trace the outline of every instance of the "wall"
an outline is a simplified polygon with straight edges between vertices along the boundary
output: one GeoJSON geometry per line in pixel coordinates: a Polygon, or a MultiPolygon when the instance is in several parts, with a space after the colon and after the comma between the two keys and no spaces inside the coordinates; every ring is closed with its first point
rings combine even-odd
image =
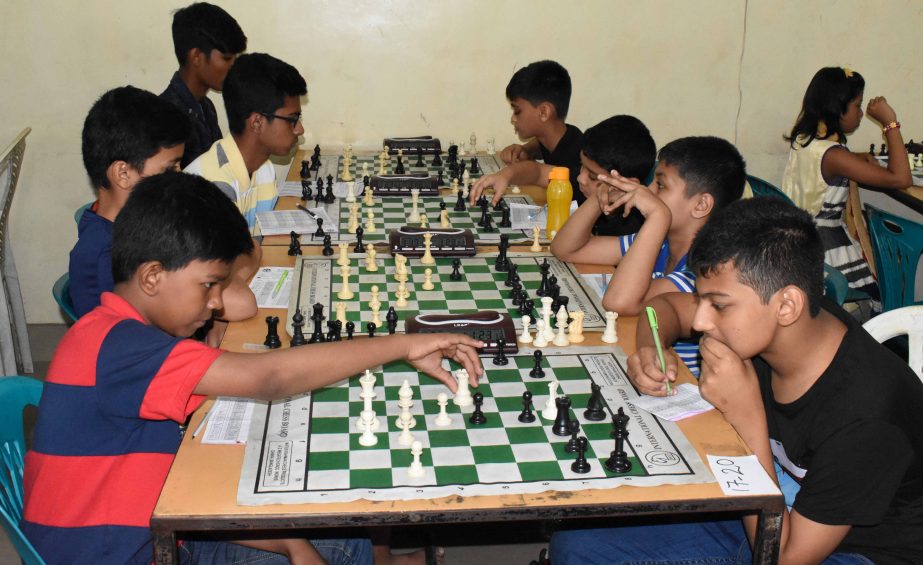
{"type": "MultiPolygon", "coordinates": [[[[781,137],[797,113],[805,87],[816,69],[826,65],[846,65],[862,72],[867,81],[867,97],[884,93],[896,108],[906,137],[923,138],[920,109],[911,102],[923,84],[911,47],[923,22],[923,4],[916,2],[717,0],[644,2],[589,0],[567,3],[544,0],[438,2],[421,0],[273,1],[215,0],[237,18],[248,36],[250,51],[266,51],[297,66],[309,82],[304,145],[374,147],[386,135],[431,133],[447,140],[466,140],[473,131],[482,145],[491,136],[500,148],[514,140],[503,90],[512,71],[532,61],[552,57],[568,67],[575,87],[568,121],[585,128],[615,113],[632,113],[647,123],[659,145],[683,135],[714,134],[736,141],[752,173],[778,184],[788,150],[781,137]]],[[[80,128],[89,106],[105,89],[129,83],[160,93],[176,67],[169,31],[172,11],[187,1],[91,0],[85,2],[4,0],[0,4],[0,78],[5,86],[0,111],[0,146],[25,125],[33,128],[12,216],[12,242],[23,282],[28,319],[35,324],[61,321],[49,291],[55,279],[67,269],[67,253],[77,238],[72,212],[93,197],[80,158],[80,128]]],[[[881,140],[875,125],[867,120],[850,141],[856,151],[881,140]]],[[[211,94],[222,114],[220,95],[211,94]]]]}

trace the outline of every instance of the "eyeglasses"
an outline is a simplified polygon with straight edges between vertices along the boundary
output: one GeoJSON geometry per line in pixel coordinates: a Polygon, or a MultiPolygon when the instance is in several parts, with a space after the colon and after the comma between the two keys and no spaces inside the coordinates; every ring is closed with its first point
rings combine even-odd
{"type": "Polygon", "coordinates": [[[295,128],[298,123],[302,121],[302,116],[300,113],[292,116],[283,116],[275,114],[269,113],[260,112],[260,114],[269,119],[273,119],[277,118],[286,122],[290,124],[293,129],[295,128]]]}

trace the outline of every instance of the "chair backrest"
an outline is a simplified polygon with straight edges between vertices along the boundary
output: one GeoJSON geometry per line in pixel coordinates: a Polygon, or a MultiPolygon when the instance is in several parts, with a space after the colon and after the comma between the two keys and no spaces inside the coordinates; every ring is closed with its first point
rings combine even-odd
{"type": "Polygon", "coordinates": [[[883,313],[869,320],[863,326],[877,341],[882,342],[901,335],[907,335],[909,343],[908,358],[908,364],[923,381],[923,306],[908,306],[883,313]]]}
{"type": "Polygon", "coordinates": [[[38,406],[43,387],[42,382],[33,378],[17,376],[0,377],[0,520],[10,540],[26,565],[42,564],[43,561],[19,529],[19,522],[22,516],[23,502],[23,474],[25,447],[22,417],[24,408],[29,405],[38,406]]]}
{"type": "Polygon", "coordinates": [[[747,175],[747,181],[750,186],[754,196],[762,196],[779,198],[793,204],[794,203],[784,192],[767,181],[751,175],[747,175]]]}
{"type": "Polygon", "coordinates": [[[867,204],[869,230],[875,255],[883,312],[914,304],[915,288],[915,279],[918,261],[923,250],[923,226],[916,222],[896,216],[867,204]]]}
{"type": "Polygon", "coordinates": [[[824,264],[824,294],[839,305],[843,304],[849,291],[848,281],[842,273],[828,264],[824,264]]]}
{"type": "Polygon", "coordinates": [[[63,313],[69,318],[68,322],[75,322],[77,317],[71,297],[70,290],[69,274],[65,272],[54,284],[52,290],[53,296],[63,313]]]}
{"type": "Polygon", "coordinates": [[[91,207],[95,203],[92,201],[85,204],[80,207],[75,211],[74,216],[75,223],[79,224],[82,216],[85,211],[91,207]]]}
{"type": "Polygon", "coordinates": [[[4,262],[5,248],[6,226],[13,198],[18,181],[26,145],[26,138],[32,130],[27,127],[20,132],[10,145],[6,147],[0,155],[0,208],[0,246],[0,263],[4,262]]]}

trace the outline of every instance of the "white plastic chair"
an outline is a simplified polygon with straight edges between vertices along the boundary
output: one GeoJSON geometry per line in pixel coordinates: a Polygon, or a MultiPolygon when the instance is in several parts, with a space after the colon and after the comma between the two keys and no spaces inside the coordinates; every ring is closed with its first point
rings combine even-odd
{"type": "Polygon", "coordinates": [[[923,381],[923,306],[908,306],[883,313],[869,320],[863,326],[879,343],[901,335],[907,335],[909,342],[909,355],[908,364],[923,381]]]}

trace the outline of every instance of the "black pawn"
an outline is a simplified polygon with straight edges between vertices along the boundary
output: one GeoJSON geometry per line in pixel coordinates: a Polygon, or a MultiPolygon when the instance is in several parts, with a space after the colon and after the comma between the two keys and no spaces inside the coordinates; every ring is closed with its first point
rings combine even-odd
{"type": "Polygon", "coordinates": [[[302,188],[302,194],[300,200],[306,202],[310,200],[312,196],[311,184],[311,180],[301,180],[302,188]]]}
{"type": "Polygon", "coordinates": [[[325,203],[324,198],[322,185],[322,181],[318,178],[318,185],[317,192],[315,196],[315,207],[320,207],[325,203]]]}
{"type": "Polygon", "coordinates": [[[325,256],[330,256],[334,254],[334,249],[332,248],[331,237],[330,235],[325,235],[323,241],[323,247],[322,254],[325,256]]]}
{"type": "Polygon", "coordinates": [[[457,198],[456,203],[454,207],[454,211],[461,212],[466,210],[466,204],[463,195],[463,191],[460,187],[457,193],[457,198]]]}
{"type": "Polygon", "coordinates": [[[569,430],[571,437],[565,446],[565,452],[569,453],[573,453],[577,452],[578,436],[580,429],[580,425],[579,421],[575,420],[571,420],[569,423],[569,430]]]}
{"type": "Polygon", "coordinates": [[[482,410],[483,400],[483,393],[477,392],[473,394],[474,410],[469,418],[469,422],[475,425],[481,425],[485,424],[487,420],[482,410]]]}
{"type": "Polygon", "coordinates": [[[519,306],[522,301],[522,287],[521,283],[517,281],[514,285],[510,293],[510,297],[511,301],[514,306],[519,306]]]}
{"type": "Polygon", "coordinates": [[[470,161],[470,173],[473,174],[477,174],[481,172],[478,160],[476,156],[473,156],[470,161]]]}
{"type": "Polygon", "coordinates": [[[302,255],[302,251],[301,246],[299,235],[294,231],[290,231],[290,245],[288,251],[288,256],[295,256],[302,255]]]}
{"type": "Polygon", "coordinates": [[[511,215],[511,211],[509,207],[503,207],[501,215],[501,220],[499,224],[499,228],[512,228],[511,215]]]}
{"type": "Polygon", "coordinates": [[[401,175],[405,174],[405,170],[402,158],[400,155],[397,158],[397,163],[394,170],[395,174],[400,175],[401,175]]]}
{"type": "Polygon", "coordinates": [[[873,156],[875,155],[875,144],[873,143],[871,144],[870,145],[869,154],[873,156]]]}
{"type": "Polygon", "coordinates": [[[390,306],[387,313],[385,318],[389,335],[393,335],[396,331],[398,320],[398,315],[397,315],[394,307],[390,306]]]}
{"type": "Polygon", "coordinates": [[[554,422],[552,426],[552,433],[559,436],[565,436],[569,435],[570,415],[571,400],[565,396],[560,396],[555,399],[555,403],[557,408],[557,414],[554,422]]]}
{"type": "Polygon", "coordinates": [[[368,335],[369,338],[373,338],[375,335],[376,330],[376,326],[377,325],[372,322],[368,322],[366,326],[367,331],[368,335]]]}
{"type": "Polygon", "coordinates": [[[423,152],[422,148],[418,148],[416,153],[417,157],[417,160],[415,164],[416,167],[425,167],[426,165],[423,159],[423,152]]]}
{"type": "Polygon", "coordinates": [[[522,399],[523,409],[521,413],[518,417],[519,422],[530,423],[535,421],[536,419],[532,409],[532,393],[527,390],[522,395],[522,399]]]}
{"type": "Polygon", "coordinates": [[[442,210],[446,210],[447,206],[445,201],[441,201],[439,204],[440,213],[442,210]]]}
{"type": "Polygon", "coordinates": [[[493,364],[496,366],[506,366],[509,362],[504,350],[506,345],[505,339],[501,337],[497,339],[497,344],[498,350],[493,359],[493,364]]]}
{"type": "Polygon", "coordinates": [[[611,435],[615,440],[615,448],[611,453],[605,464],[606,469],[614,473],[626,473],[631,470],[632,465],[628,458],[624,448],[624,442],[628,435],[627,426],[629,418],[624,413],[623,409],[619,408],[618,413],[613,416],[613,423],[614,429],[611,435]]]}
{"type": "Polygon", "coordinates": [[[584,474],[590,471],[591,467],[586,458],[586,452],[588,448],[588,440],[584,436],[577,439],[577,458],[571,466],[572,471],[579,474],[584,474]]]}
{"type": "Polygon", "coordinates": [[[503,198],[500,198],[494,206],[493,209],[495,211],[501,211],[506,207],[506,203],[503,198]]]}
{"type": "Polygon", "coordinates": [[[332,322],[333,326],[333,337],[331,341],[337,342],[342,341],[342,331],[343,325],[340,320],[335,320],[332,322]]]}
{"type": "Polygon", "coordinates": [[[293,332],[293,336],[290,342],[290,346],[293,347],[301,346],[307,344],[307,340],[305,338],[303,333],[304,319],[300,309],[297,307],[295,313],[292,318],[293,332]]]}
{"type": "Polygon", "coordinates": [[[327,331],[326,338],[329,343],[335,341],[336,333],[336,320],[332,320],[327,322],[327,331]]]}
{"type": "Polygon", "coordinates": [[[604,399],[603,399],[600,386],[595,383],[591,383],[591,395],[587,403],[587,407],[583,414],[587,420],[596,421],[601,421],[605,419],[606,415],[604,399]]]}
{"type": "Polygon", "coordinates": [[[543,378],[545,375],[542,365],[543,354],[541,350],[536,350],[533,354],[534,361],[534,365],[529,374],[530,377],[538,379],[539,378],[543,378]]]}
{"type": "Polygon", "coordinates": [[[354,249],[354,253],[364,253],[365,251],[363,241],[364,229],[360,226],[356,228],[356,243],[354,249]]]}
{"type": "Polygon", "coordinates": [[[311,337],[308,342],[309,343],[325,342],[326,340],[323,330],[323,326],[322,324],[325,317],[323,313],[324,307],[321,303],[315,303],[313,306],[313,312],[311,319],[314,323],[314,329],[311,337]]]}
{"type": "Polygon", "coordinates": [[[446,185],[443,174],[443,170],[441,167],[440,169],[438,169],[437,184],[439,187],[446,185]]]}
{"type": "Polygon", "coordinates": [[[275,349],[281,347],[281,341],[278,332],[278,328],[279,318],[275,316],[266,316],[267,334],[263,344],[271,349],[275,349]]]}
{"type": "MultiPolygon", "coordinates": [[[[437,167],[441,167],[443,164],[442,160],[441,155],[438,151],[437,153],[435,153],[431,162],[432,166],[437,167]]],[[[440,173],[441,175],[441,171],[440,169],[440,173]]]]}
{"type": "Polygon", "coordinates": [[[878,154],[880,156],[886,156],[887,154],[887,146],[884,142],[880,146],[880,150],[878,154]]]}
{"type": "Polygon", "coordinates": [[[310,176],[310,166],[309,161],[305,160],[301,160],[300,178],[305,179],[310,176]]]}
{"type": "Polygon", "coordinates": [[[460,272],[461,260],[457,258],[452,260],[452,271],[449,276],[450,279],[454,281],[462,281],[462,276],[460,272]]]}
{"type": "Polygon", "coordinates": [[[345,327],[347,335],[347,341],[351,341],[353,339],[353,335],[355,330],[355,323],[351,321],[347,321],[345,327]]]}

